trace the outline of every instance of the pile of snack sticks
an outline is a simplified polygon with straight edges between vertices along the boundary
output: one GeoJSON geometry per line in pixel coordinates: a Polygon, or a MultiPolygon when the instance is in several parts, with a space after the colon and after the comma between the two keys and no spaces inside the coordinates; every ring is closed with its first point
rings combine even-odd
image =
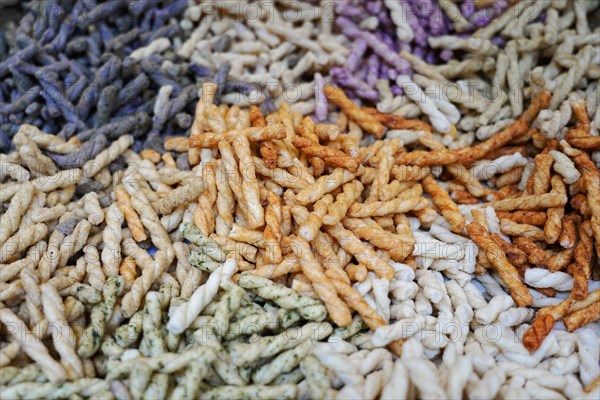
{"type": "Polygon", "coordinates": [[[335,123],[321,124],[283,104],[267,117],[258,109],[212,104],[217,85],[204,82],[189,137],[168,137],[163,155],[154,150],[132,151],[133,137],[125,134],[80,167],[63,169],[45,154],[77,155],[87,149],[24,124],[14,138],[15,152],[1,156],[2,202],[8,204],[1,218],[0,261],[2,339],[0,381],[3,398],[357,398],[538,397],[595,397],[599,391],[597,335],[585,326],[600,318],[599,270],[600,242],[600,173],[589,154],[600,149],[599,137],[590,135],[588,114],[583,101],[571,101],[575,121],[562,141],[545,138],[531,123],[552,102],[549,91],[537,92],[528,108],[513,123],[475,146],[450,149],[434,138],[430,124],[358,106],[331,84],[324,88],[328,101],[341,108],[335,123]],[[180,169],[175,159],[186,154],[192,169],[180,169]],[[567,330],[552,330],[558,322],[567,330]]]}

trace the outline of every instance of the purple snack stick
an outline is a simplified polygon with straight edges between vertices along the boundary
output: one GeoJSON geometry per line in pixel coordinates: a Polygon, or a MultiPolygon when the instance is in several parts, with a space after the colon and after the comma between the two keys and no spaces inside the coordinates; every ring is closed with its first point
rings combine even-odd
{"type": "Polygon", "coordinates": [[[390,89],[393,95],[396,96],[402,96],[404,93],[402,88],[395,84],[393,85],[392,85],[390,89]]]}
{"type": "Polygon", "coordinates": [[[379,97],[378,92],[370,87],[367,83],[353,76],[346,70],[338,67],[339,68],[333,68],[330,72],[333,78],[337,80],[340,84],[349,88],[353,90],[359,97],[370,100],[377,101],[379,97]]]}
{"type": "Polygon", "coordinates": [[[324,79],[320,73],[315,73],[315,109],[314,113],[317,120],[319,122],[325,121],[327,117],[328,113],[328,105],[327,100],[324,94],[323,90],[325,83],[324,79]]]}
{"type": "Polygon", "coordinates": [[[352,46],[349,54],[346,61],[346,68],[350,71],[355,71],[359,64],[367,49],[367,42],[363,39],[356,39],[352,46]]]}
{"type": "Polygon", "coordinates": [[[423,46],[427,45],[427,35],[425,31],[423,26],[419,22],[418,17],[413,8],[413,5],[409,1],[405,0],[399,0],[407,6],[405,7],[406,13],[406,19],[414,34],[414,41],[419,45],[423,46]]]}
{"type": "Polygon", "coordinates": [[[474,0],[465,0],[461,3],[460,8],[463,15],[467,20],[471,20],[471,19],[473,15],[476,11],[474,0]]]}
{"type": "Polygon", "coordinates": [[[484,8],[477,11],[472,14],[471,21],[474,25],[478,27],[482,27],[490,23],[494,19],[499,16],[502,12],[508,5],[506,1],[502,0],[484,8]]]}
{"type": "Polygon", "coordinates": [[[429,21],[430,31],[432,35],[442,35],[448,33],[448,30],[445,21],[446,17],[437,3],[432,5],[434,9],[429,17],[429,21]]]}
{"type": "Polygon", "coordinates": [[[454,52],[451,50],[447,49],[443,49],[440,53],[439,55],[440,59],[444,61],[448,61],[451,59],[452,59],[454,52]]]}
{"type": "Polygon", "coordinates": [[[378,78],[378,74],[380,62],[379,58],[375,54],[371,54],[367,61],[367,71],[366,82],[369,87],[373,88],[378,78]]]}

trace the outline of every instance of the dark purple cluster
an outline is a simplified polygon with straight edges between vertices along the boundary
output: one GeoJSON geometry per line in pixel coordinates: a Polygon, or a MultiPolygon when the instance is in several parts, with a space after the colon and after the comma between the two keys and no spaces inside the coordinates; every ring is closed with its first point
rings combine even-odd
{"type": "MultiPolygon", "coordinates": [[[[452,22],[436,0],[397,0],[406,10],[406,20],[412,29],[414,36],[410,42],[403,42],[397,37],[396,28],[391,18],[390,13],[383,0],[341,0],[336,3],[337,18],[335,22],[343,34],[351,39],[353,43],[345,66],[332,68],[331,75],[334,81],[345,88],[353,98],[372,102],[378,100],[379,95],[375,87],[375,82],[379,79],[388,79],[392,81],[391,90],[396,95],[402,94],[401,89],[393,83],[398,75],[411,73],[410,65],[397,54],[402,50],[407,50],[431,64],[438,64],[454,57],[452,50],[442,49],[432,49],[428,44],[428,37],[455,34],[456,32],[452,22]],[[369,16],[375,16],[379,22],[375,30],[362,29],[358,26],[369,16]]],[[[457,3],[463,16],[471,24],[471,30],[487,25],[507,7],[507,2],[503,0],[484,8],[476,9],[474,0],[465,0],[457,3]]]]}
{"type": "MultiPolygon", "coordinates": [[[[23,123],[35,125],[47,133],[56,134],[66,139],[76,136],[82,143],[96,137],[75,155],[53,157],[57,163],[65,166],[88,159],[121,135],[128,133],[145,140],[148,146],[162,151],[162,140],[158,141],[157,137],[185,132],[192,124],[193,107],[201,80],[210,77],[211,71],[183,60],[172,50],[139,61],[128,56],[131,52],[159,38],[184,38],[177,21],[188,6],[188,0],[46,0],[30,2],[24,5],[25,13],[17,28],[0,34],[0,151],[5,152],[11,148],[11,139],[23,123]],[[169,84],[174,88],[169,102],[155,115],[153,110],[158,88],[169,84]]],[[[220,83],[225,87],[228,71],[228,66],[217,74],[220,83]]]]}

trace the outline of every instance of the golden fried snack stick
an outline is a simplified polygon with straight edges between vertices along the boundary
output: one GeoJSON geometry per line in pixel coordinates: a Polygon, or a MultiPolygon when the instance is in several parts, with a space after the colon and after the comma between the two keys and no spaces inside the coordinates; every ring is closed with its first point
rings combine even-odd
{"type": "MultiPolygon", "coordinates": [[[[337,292],[351,308],[358,312],[358,313],[369,328],[374,331],[379,327],[387,325],[386,321],[374,310],[372,309],[359,293],[355,290],[333,269],[327,269],[325,274],[332,282],[337,292]]],[[[388,345],[388,348],[397,355],[401,355],[402,345],[402,340],[396,340],[388,345]]]]}
{"type": "Polygon", "coordinates": [[[356,172],[356,171],[360,165],[360,159],[349,156],[345,153],[330,146],[324,146],[303,137],[297,137],[291,140],[294,146],[295,146],[308,156],[321,158],[327,164],[337,167],[345,168],[352,172],[356,172]]]}
{"type": "Polygon", "coordinates": [[[596,252],[600,258],[600,172],[587,153],[583,153],[574,158],[575,163],[582,174],[587,192],[587,202],[592,215],[591,218],[591,225],[596,243],[596,252]]]}
{"type": "Polygon", "coordinates": [[[576,127],[569,130],[565,138],[568,143],[577,148],[589,151],[593,151],[600,150],[600,137],[590,135],[590,123],[585,102],[581,100],[571,102],[572,109],[576,119],[576,127]]]}
{"type": "Polygon", "coordinates": [[[518,248],[525,252],[528,256],[528,260],[530,264],[535,265],[539,264],[545,260],[545,254],[544,250],[537,245],[534,241],[528,238],[524,237],[518,237],[513,239],[513,244],[518,248]]]}
{"type": "Polygon", "coordinates": [[[572,332],[588,324],[600,319],[600,299],[594,303],[582,309],[572,313],[564,317],[564,323],[568,331],[572,332]]]}
{"type": "Polygon", "coordinates": [[[488,259],[497,271],[500,277],[506,284],[509,288],[511,295],[517,304],[522,307],[532,304],[533,300],[532,296],[528,289],[521,280],[517,270],[508,260],[505,254],[502,250],[492,239],[488,231],[480,223],[474,222],[467,225],[467,231],[473,241],[485,252],[488,259]]]}
{"type": "Polygon", "coordinates": [[[575,248],[574,254],[575,260],[575,269],[573,273],[574,279],[572,293],[572,297],[577,300],[584,300],[588,295],[588,282],[591,275],[591,261],[593,253],[593,239],[591,233],[591,225],[589,219],[579,225],[579,240],[575,248]]]}
{"type": "Polygon", "coordinates": [[[517,211],[511,212],[503,211],[499,211],[495,213],[499,219],[509,219],[517,223],[527,223],[536,226],[540,226],[545,224],[547,220],[547,216],[545,212],[539,211],[517,211]]]}
{"type": "Polygon", "coordinates": [[[455,163],[468,164],[480,159],[488,153],[505,145],[515,139],[526,134],[528,130],[529,125],[541,110],[548,106],[551,96],[548,91],[543,91],[536,96],[527,110],[521,116],[518,120],[493,136],[489,139],[475,146],[451,150],[415,151],[398,154],[396,161],[399,164],[407,164],[423,166],[446,165],[455,163]]]}
{"type": "Polygon", "coordinates": [[[281,124],[277,124],[264,127],[252,127],[239,130],[230,130],[223,132],[206,132],[201,134],[189,136],[189,147],[201,148],[216,147],[220,141],[230,141],[239,136],[246,136],[249,141],[257,142],[260,141],[276,139],[282,139],[286,137],[285,127],[281,124]]]}
{"type": "Polygon", "coordinates": [[[331,281],[326,276],[313,254],[308,241],[301,237],[297,236],[291,239],[291,247],[296,256],[300,261],[301,268],[304,274],[310,281],[319,298],[324,302],[330,317],[338,326],[347,326],[352,320],[350,310],[346,304],[339,298],[331,281]]]}
{"type": "Polygon", "coordinates": [[[534,162],[533,187],[533,194],[542,194],[547,193],[550,186],[551,174],[551,168],[554,161],[553,157],[549,154],[540,154],[535,157],[534,162]]]}
{"type": "Polygon", "coordinates": [[[523,344],[528,351],[532,352],[538,349],[547,335],[552,330],[554,323],[564,316],[568,311],[574,301],[571,297],[569,297],[557,305],[543,308],[539,310],[530,327],[525,333],[523,337],[523,344]]]}
{"type": "Polygon", "coordinates": [[[439,208],[444,217],[450,225],[451,229],[454,233],[461,233],[464,231],[466,224],[464,217],[460,213],[458,207],[450,197],[447,191],[437,182],[433,176],[428,175],[421,182],[425,191],[431,195],[433,203],[439,208]]]}
{"type": "MultiPolygon", "coordinates": [[[[546,210],[547,219],[544,225],[544,234],[546,243],[551,244],[555,243],[558,239],[562,228],[561,220],[564,215],[564,207],[562,206],[549,208],[546,210]]],[[[558,175],[554,175],[551,179],[552,192],[566,196],[566,188],[564,183],[562,177],[558,175]]]]}
{"type": "Polygon", "coordinates": [[[324,87],[324,93],[328,100],[341,108],[341,109],[349,119],[357,123],[362,128],[369,133],[370,133],[377,139],[381,139],[385,132],[385,127],[374,117],[362,109],[346,96],[342,90],[330,84],[329,84],[324,87]]]}
{"type": "Polygon", "coordinates": [[[564,206],[567,202],[567,196],[559,193],[552,192],[547,194],[525,196],[514,198],[508,198],[485,203],[484,206],[490,206],[499,211],[528,210],[533,210],[564,206]]]}
{"type": "Polygon", "coordinates": [[[430,132],[432,131],[431,125],[423,121],[416,119],[406,119],[398,115],[393,114],[381,113],[377,109],[373,108],[366,108],[366,107],[362,109],[374,117],[377,121],[383,124],[386,128],[397,130],[395,129],[412,130],[430,132]]]}

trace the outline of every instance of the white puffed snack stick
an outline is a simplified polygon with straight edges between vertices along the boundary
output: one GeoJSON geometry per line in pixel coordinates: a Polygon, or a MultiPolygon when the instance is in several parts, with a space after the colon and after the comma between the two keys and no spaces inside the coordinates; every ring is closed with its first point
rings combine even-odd
{"type": "Polygon", "coordinates": [[[524,282],[529,285],[535,288],[552,288],[559,291],[570,291],[573,287],[573,277],[570,275],[562,271],[552,272],[542,268],[528,268],[525,272],[524,282]]]}
{"type": "Polygon", "coordinates": [[[222,280],[232,276],[237,270],[237,266],[235,260],[230,258],[221,266],[211,273],[206,283],[194,291],[189,301],[178,306],[171,315],[167,324],[167,328],[171,333],[180,334],[189,327],[205,306],[209,304],[216,294],[221,284],[222,280]]]}

